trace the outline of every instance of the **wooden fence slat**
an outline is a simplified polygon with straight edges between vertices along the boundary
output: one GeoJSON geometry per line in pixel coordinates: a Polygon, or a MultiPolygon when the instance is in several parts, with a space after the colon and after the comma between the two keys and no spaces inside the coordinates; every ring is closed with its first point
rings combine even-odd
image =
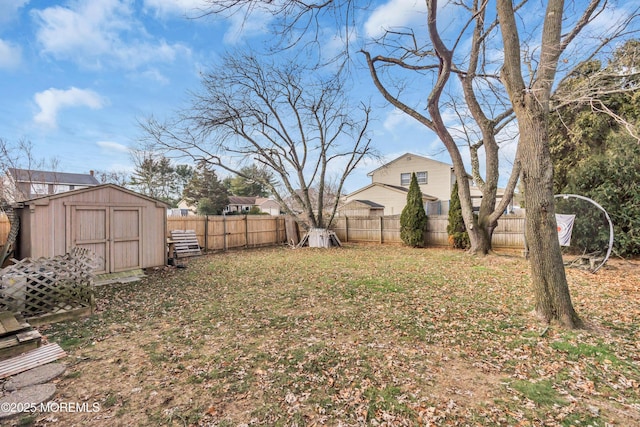
{"type": "Polygon", "coordinates": [[[167,223],[168,237],[171,237],[174,230],[193,230],[200,246],[207,250],[225,250],[230,248],[249,247],[258,247],[286,243],[285,222],[285,216],[255,215],[231,215],[227,216],[207,216],[167,217],[167,223]]]}

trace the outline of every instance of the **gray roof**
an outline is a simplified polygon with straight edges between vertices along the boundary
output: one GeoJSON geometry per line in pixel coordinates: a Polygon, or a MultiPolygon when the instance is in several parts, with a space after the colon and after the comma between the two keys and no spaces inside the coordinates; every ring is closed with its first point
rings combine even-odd
{"type": "Polygon", "coordinates": [[[256,203],[256,197],[246,196],[229,196],[229,204],[232,205],[255,205],[256,203]]]}
{"type": "Polygon", "coordinates": [[[30,170],[14,168],[8,168],[9,172],[17,182],[49,183],[50,184],[82,185],[91,186],[100,185],[99,181],[91,174],[85,174],[45,171],[30,170]]]}
{"type": "Polygon", "coordinates": [[[380,204],[373,202],[369,200],[361,200],[359,199],[354,201],[359,202],[368,206],[372,208],[384,208],[384,206],[380,204]]]}

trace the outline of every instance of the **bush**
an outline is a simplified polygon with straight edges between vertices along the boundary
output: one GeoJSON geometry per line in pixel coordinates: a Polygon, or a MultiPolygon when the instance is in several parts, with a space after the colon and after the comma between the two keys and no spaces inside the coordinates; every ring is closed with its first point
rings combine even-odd
{"type": "Polygon", "coordinates": [[[402,212],[400,218],[400,233],[402,241],[408,246],[417,247],[425,247],[425,234],[427,226],[427,216],[424,207],[422,197],[422,193],[419,187],[415,173],[412,176],[407,198],[407,203],[402,212]]]}
{"type": "Polygon", "coordinates": [[[630,138],[619,137],[609,141],[607,151],[601,155],[591,156],[580,164],[573,172],[566,192],[586,196],[597,202],[608,212],[614,227],[614,249],[620,256],[635,256],[640,255],[640,184],[640,145],[634,140],[630,138]]]}
{"type": "Polygon", "coordinates": [[[456,181],[451,194],[447,228],[448,240],[450,245],[454,248],[466,249],[470,247],[470,241],[464,222],[462,215],[462,210],[458,192],[458,184],[456,181]]]}

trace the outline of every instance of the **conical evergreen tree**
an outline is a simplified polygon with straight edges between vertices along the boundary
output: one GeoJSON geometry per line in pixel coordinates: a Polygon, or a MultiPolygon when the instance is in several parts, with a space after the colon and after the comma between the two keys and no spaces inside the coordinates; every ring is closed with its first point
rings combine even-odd
{"type": "Polygon", "coordinates": [[[456,180],[451,194],[447,230],[449,244],[454,248],[466,249],[470,247],[470,241],[464,222],[462,215],[462,210],[458,192],[458,184],[456,180]]]}
{"type": "Polygon", "coordinates": [[[417,247],[425,247],[425,234],[427,226],[427,216],[424,208],[421,191],[415,174],[413,172],[407,198],[407,203],[401,214],[400,221],[400,232],[402,241],[408,246],[417,247]]]}

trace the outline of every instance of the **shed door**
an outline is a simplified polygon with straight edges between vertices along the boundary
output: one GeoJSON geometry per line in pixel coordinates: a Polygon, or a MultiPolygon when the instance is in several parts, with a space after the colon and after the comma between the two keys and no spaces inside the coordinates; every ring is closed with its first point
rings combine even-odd
{"type": "Polygon", "coordinates": [[[142,264],[141,207],[134,207],[73,206],[69,228],[71,232],[70,246],[75,246],[89,249],[98,256],[96,274],[109,273],[141,268],[142,264]]]}
{"type": "Polygon", "coordinates": [[[97,267],[95,273],[98,274],[108,272],[107,268],[110,264],[109,253],[109,209],[105,207],[81,207],[77,206],[72,208],[71,212],[70,221],[67,226],[71,233],[71,238],[67,250],[74,246],[88,249],[97,255],[96,263],[97,267]]]}
{"type": "Polygon", "coordinates": [[[110,209],[110,226],[111,244],[110,248],[111,272],[116,272],[140,268],[142,267],[141,232],[141,209],[138,207],[116,207],[110,209]]]}

